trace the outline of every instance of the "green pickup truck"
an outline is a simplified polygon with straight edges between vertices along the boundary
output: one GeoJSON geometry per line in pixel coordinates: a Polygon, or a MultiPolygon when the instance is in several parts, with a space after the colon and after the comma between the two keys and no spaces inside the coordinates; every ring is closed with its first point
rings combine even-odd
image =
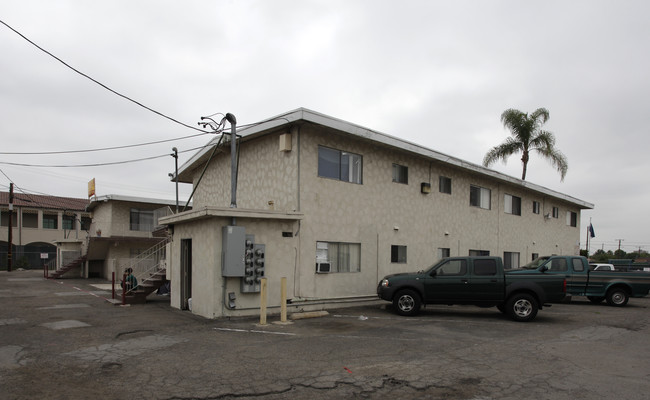
{"type": "Polygon", "coordinates": [[[548,274],[557,274],[567,279],[567,292],[572,295],[585,296],[593,303],[600,303],[605,299],[609,305],[621,307],[626,305],[630,297],[643,297],[649,294],[650,288],[650,273],[646,272],[594,271],[590,269],[588,261],[585,257],[577,256],[560,256],[556,255],[539,257],[523,267],[523,269],[534,270],[548,274]]]}
{"type": "Polygon", "coordinates": [[[452,257],[443,259],[426,270],[415,273],[405,273],[389,275],[380,281],[377,288],[379,298],[392,302],[395,310],[399,315],[408,316],[416,315],[423,304],[466,304],[484,307],[496,307],[516,321],[526,322],[534,319],[539,309],[552,303],[564,301],[566,294],[566,283],[565,278],[535,270],[504,270],[501,257],[452,257]]]}

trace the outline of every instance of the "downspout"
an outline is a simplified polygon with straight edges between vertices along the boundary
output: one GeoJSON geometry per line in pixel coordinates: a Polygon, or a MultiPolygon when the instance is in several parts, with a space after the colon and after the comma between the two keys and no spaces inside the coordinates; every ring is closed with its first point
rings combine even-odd
{"type": "Polygon", "coordinates": [[[234,115],[228,112],[225,117],[231,125],[231,179],[231,201],[230,208],[237,208],[236,200],[237,178],[237,174],[236,133],[236,119],[234,115]]]}

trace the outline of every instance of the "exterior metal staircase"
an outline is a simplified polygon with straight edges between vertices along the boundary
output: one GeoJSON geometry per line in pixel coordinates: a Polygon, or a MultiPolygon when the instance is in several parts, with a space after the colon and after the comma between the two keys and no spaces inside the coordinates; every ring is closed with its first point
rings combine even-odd
{"type": "Polygon", "coordinates": [[[131,264],[127,266],[124,270],[131,269],[137,281],[137,286],[125,291],[123,295],[124,304],[132,304],[145,303],[147,296],[161,287],[166,281],[166,246],[170,239],[166,237],[158,243],[132,260],[131,264]]]}
{"type": "Polygon", "coordinates": [[[80,257],[79,257],[62,267],[52,271],[48,271],[48,279],[59,279],[65,273],[75,268],[79,267],[86,261],[87,257],[85,255],[80,257]]]}
{"type": "Polygon", "coordinates": [[[145,303],[147,296],[160,288],[166,281],[166,269],[159,269],[151,273],[149,277],[144,279],[133,289],[129,290],[125,293],[124,300],[126,304],[138,304],[145,303]]]}

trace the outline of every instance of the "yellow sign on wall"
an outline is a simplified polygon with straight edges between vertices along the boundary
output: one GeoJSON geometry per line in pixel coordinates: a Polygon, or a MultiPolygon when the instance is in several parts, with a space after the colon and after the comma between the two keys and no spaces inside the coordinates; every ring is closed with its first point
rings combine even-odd
{"type": "Polygon", "coordinates": [[[95,178],[94,178],[88,182],[88,196],[89,198],[95,195],[96,194],[95,189],[95,178]]]}

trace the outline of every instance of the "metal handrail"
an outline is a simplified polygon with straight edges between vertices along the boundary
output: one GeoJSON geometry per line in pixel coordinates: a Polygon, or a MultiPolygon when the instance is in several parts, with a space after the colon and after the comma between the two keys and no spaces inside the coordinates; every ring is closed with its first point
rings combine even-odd
{"type": "Polygon", "coordinates": [[[130,268],[133,270],[132,274],[134,275],[137,281],[137,285],[127,290],[126,293],[133,293],[138,287],[151,278],[154,273],[163,269],[161,266],[166,266],[166,246],[169,241],[169,237],[162,239],[162,240],[136,257],[132,259],[132,262],[124,267],[123,272],[130,268]]]}

